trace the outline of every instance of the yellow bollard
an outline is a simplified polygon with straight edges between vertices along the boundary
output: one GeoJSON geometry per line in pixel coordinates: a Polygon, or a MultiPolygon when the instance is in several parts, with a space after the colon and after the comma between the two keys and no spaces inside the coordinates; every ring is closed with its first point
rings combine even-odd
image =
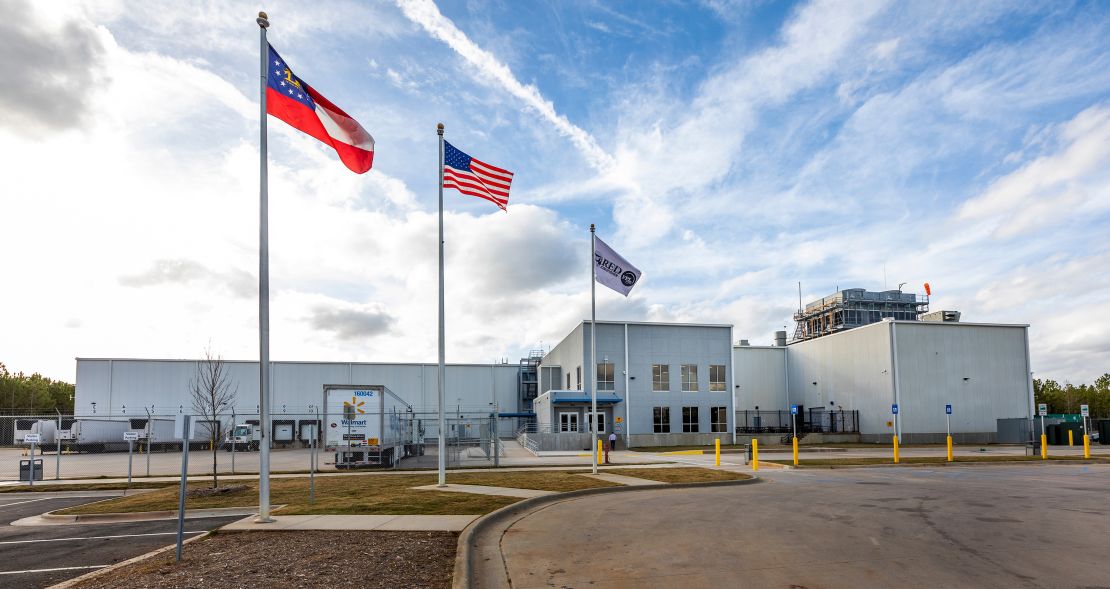
{"type": "Polygon", "coordinates": [[[715,441],[715,465],[720,467],[720,440],[718,437],[715,441]]]}
{"type": "Polygon", "coordinates": [[[1089,459],[1090,457],[1090,438],[1088,434],[1084,434],[1083,438],[1084,458],[1089,459]]]}
{"type": "Polygon", "coordinates": [[[752,467],[753,471],[758,471],[758,465],[759,467],[758,458],[758,439],[753,437],[752,442],[752,467]]]}
{"type": "Polygon", "coordinates": [[[947,446],[947,462],[954,462],[953,451],[953,441],[951,436],[949,435],[946,440],[947,446]]]}
{"type": "Polygon", "coordinates": [[[798,446],[798,441],[797,437],[793,437],[792,441],[793,457],[793,465],[797,467],[799,463],[798,446]]]}
{"type": "Polygon", "coordinates": [[[1068,432],[1068,446],[1070,447],[1074,446],[1073,437],[1073,431],[1069,429],[1068,432]]]}
{"type": "Polygon", "coordinates": [[[896,465],[900,462],[899,451],[899,441],[897,436],[892,436],[893,444],[893,461],[896,465]]]}
{"type": "Polygon", "coordinates": [[[603,463],[603,444],[602,440],[598,439],[597,442],[597,460],[598,464],[603,463]]]}
{"type": "Polygon", "coordinates": [[[1041,442],[1041,459],[1047,459],[1048,455],[1047,442],[1047,437],[1044,433],[1040,436],[1041,442]]]}

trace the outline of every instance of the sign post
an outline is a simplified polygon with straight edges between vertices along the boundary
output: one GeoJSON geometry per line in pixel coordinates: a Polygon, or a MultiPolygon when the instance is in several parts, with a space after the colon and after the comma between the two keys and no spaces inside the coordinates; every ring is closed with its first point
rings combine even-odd
{"type": "Polygon", "coordinates": [[[176,561],[181,562],[184,536],[184,516],[187,490],[189,442],[191,437],[191,415],[183,415],[182,418],[182,462],[179,501],[176,555],[176,561]]]}
{"type": "Polygon", "coordinates": [[[134,447],[134,443],[138,438],[138,432],[130,431],[126,431],[123,435],[128,444],[128,450],[129,454],[128,459],[128,486],[130,486],[132,482],[133,451],[134,447]]]}
{"type": "Polygon", "coordinates": [[[797,422],[798,408],[797,404],[791,404],[790,411],[791,415],[792,427],[792,438],[793,465],[797,467],[799,462],[798,453],[798,445],[797,430],[796,426],[797,422]]]}
{"type": "Polygon", "coordinates": [[[24,438],[24,442],[30,442],[29,479],[29,485],[33,486],[35,478],[35,446],[40,440],[40,434],[26,434],[24,438]]]}
{"type": "Polygon", "coordinates": [[[895,424],[895,434],[892,439],[893,451],[893,460],[896,465],[900,462],[899,449],[899,434],[900,430],[898,424],[899,407],[897,403],[893,403],[891,407],[892,415],[894,416],[895,424]]]}
{"type": "Polygon", "coordinates": [[[1080,408],[1083,425],[1083,436],[1084,458],[1090,458],[1090,440],[1087,428],[1087,422],[1089,415],[1089,405],[1085,404],[1081,404],[1080,408]]]}
{"type": "Polygon", "coordinates": [[[1046,403],[1040,403],[1038,406],[1038,415],[1040,416],[1041,430],[1040,440],[1041,444],[1041,455],[1042,459],[1047,459],[1047,437],[1044,422],[1044,418],[1047,414],[1048,411],[1046,403]]]}
{"type": "Polygon", "coordinates": [[[947,454],[947,462],[953,462],[953,442],[951,432],[950,419],[952,412],[952,405],[947,403],[945,407],[946,417],[946,422],[947,434],[946,438],[947,454]]]}

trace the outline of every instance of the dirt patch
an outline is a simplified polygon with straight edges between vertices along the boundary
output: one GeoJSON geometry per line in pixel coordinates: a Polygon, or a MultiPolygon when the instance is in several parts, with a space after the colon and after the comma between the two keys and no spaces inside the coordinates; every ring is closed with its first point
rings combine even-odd
{"type": "Polygon", "coordinates": [[[667,483],[678,483],[711,482],[750,479],[750,475],[730,471],[714,470],[697,467],[678,467],[674,468],[624,468],[607,470],[603,472],[667,483]]]}
{"type": "Polygon", "coordinates": [[[196,498],[209,497],[223,495],[232,495],[247,490],[249,486],[240,484],[214,488],[210,487],[195,488],[187,490],[186,494],[187,498],[196,498]]]}
{"type": "Polygon", "coordinates": [[[172,551],[79,584],[80,588],[134,589],[138,587],[164,589],[181,589],[211,586],[242,588],[286,589],[315,587],[373,589],[391,589],[403,587],[445,589],[450,587],[458,535],[448,532],[300,531],[252,532],[224,532],[185,546],[185,559],[176,565],[172,551]],[[258,555],[272,555],[262,559],[258,555]]]}

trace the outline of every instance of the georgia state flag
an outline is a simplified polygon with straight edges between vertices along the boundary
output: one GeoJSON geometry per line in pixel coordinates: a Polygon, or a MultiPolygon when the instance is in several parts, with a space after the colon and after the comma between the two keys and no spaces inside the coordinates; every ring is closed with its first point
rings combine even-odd
{"type": "Polygon", "coordinates": [[[268,113],[335,149],[343,163],[353,172],[361,174],[371,169],[374,155],[374,139],[360,124],[295,75],[273,47],[269,46],[269,71],[266,97],[268,113]]]}

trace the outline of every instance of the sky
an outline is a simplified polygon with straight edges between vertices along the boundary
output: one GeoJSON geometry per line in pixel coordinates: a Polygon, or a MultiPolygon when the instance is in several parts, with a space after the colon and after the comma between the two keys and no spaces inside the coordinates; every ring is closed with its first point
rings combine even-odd
{"type": "Polygon", "coordinates": [[[1029,324],[1034,377],[1087,382],[1110,369],[1110,5],[1104,2],[784,2],[725,0],[637,2],[577,1],[449,1],[220,2],[0,0],[0,152],[4,181],[0,196],[0,360],[10,368],[73,381],[76,357],[196,358],[207,348],[228,359],[257,359],[259,9],[270,13],[269,40],[299,76],[360,122],[376,139],[375,167],[363,176],[350,173],[328,147],[272,118],[268,124],[272,359],[433,363],[437,356],[437,122],[445,123],[447,140],[476,158],[515,172],[508,211],[453,191],[445,193],[447,362],[509,362],[558,342],[589,313],[589,227],[644,273],[629,298],[598,288],[598,319],[725,323],[754,344],[771,344],[775,330],[792,331],[799,287],[805,302],[845,288],[932,290],[931,308],[960,310],[964,321],[1029,324]]]}

